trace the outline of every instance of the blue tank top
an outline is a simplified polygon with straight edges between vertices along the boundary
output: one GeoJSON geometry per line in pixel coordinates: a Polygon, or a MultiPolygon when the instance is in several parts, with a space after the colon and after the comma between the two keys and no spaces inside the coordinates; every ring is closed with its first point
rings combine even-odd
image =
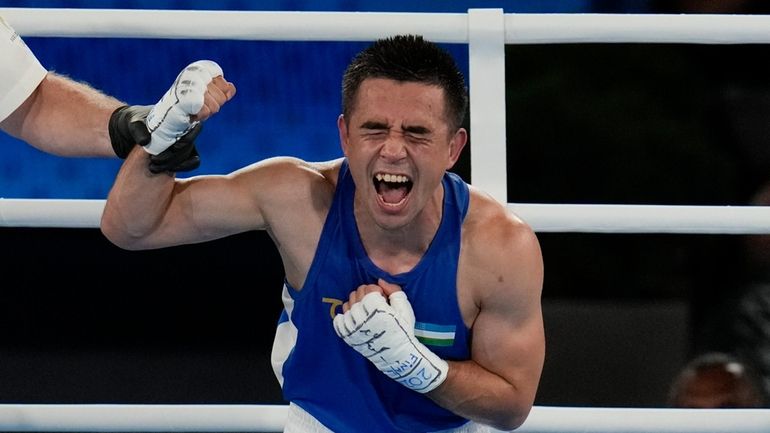
{"type": "Polygon", "coordinates": [[[460,245],[461,226],[468,208],[469,195],[466,183],[456,175],[448,173],[443,177],[444,199],[442,219],[437,232],[426,253],[413,269],[394,276],[378,268],[368,257],[360,239],[353,212],[355,187],[345,159],[342,164],[333,202],[325,222],[317,249],[302,291],[297,291],[285,283],[284,294],[285,308],[278,328],[292,326],[291,341],[276,341],[276,346],[287,356],[282,365],[274,365],[277,374],[282,377],[284,398],[298,405],[334,432],[428,432],[458,427],[469,421],[437,405],[421,394],[410,390],[387,377],[336,335],[331,321],[334,315],[341,312],[341,305],[358,285],[376,283],[378,278],[400,285],[406,293],[413,307],[416,319],[415,334],[427,347],[445,360],[465,360],[470,358],[469,330],[464,325],[458,305],[456,284],[460,245]]]}

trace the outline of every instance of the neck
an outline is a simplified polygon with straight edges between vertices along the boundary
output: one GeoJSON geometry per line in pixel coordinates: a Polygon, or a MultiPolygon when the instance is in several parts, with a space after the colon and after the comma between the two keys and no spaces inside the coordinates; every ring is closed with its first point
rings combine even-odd
{"type": "Polygon", "coordinates": [[[414,268],[428,249],[437,232],[440,225],[443,211],[443,188],[439,188],[437,192],[420,212],[409,223],[397,228],[389,228],[378,225],[371,217],[366,210],[361,210],[362,206],[354,206],[354,211],[361,240],[369,258],[380,268],[392,274],[397,274],[409,271],[414,268]]]}

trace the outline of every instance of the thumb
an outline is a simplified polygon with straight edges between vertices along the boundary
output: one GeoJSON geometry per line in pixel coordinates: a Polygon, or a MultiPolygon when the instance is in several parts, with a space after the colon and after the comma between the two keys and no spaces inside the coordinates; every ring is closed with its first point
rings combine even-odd
{"type": "Polygon", "coordinates": [[[396,292],[402,291],[402,289],[399,285],[388,282],[381,278],[379,278],[377,283],[383,290],[385,297],[389,297],[392,294],[396,292]]]}
{"type": "Polygon", "coordinates": [[[415,318],[413,310],[405,292],[404,293],[397,285],[398,290],[391,293],[388,297],[389,303],[398,316],[403,322],[403,324],[408,331],[413,331],[415,323],[415,318]]]}

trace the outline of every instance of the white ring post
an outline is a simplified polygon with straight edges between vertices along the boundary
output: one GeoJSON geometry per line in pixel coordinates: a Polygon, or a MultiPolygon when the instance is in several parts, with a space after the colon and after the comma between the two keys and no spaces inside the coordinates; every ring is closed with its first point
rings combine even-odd
{"type": "Polygon", "coordinates": [[[471,153],[471,183],[490,194],[501,203],[507,203],[506,133],[505,78],[505,21],[502,9],[468,9],[469,72],[471,153]]]}

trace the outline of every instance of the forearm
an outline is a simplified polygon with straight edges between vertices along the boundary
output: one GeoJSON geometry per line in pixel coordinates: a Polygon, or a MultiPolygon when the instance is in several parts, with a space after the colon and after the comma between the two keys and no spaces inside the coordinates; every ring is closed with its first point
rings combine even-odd
{"type": "Polygon", "coordinates": [[[149,154],[137,146],[127,157],[118,174],[115,182],[109,193],[101,220],[101,229],[103,233],[111,242],[125,249],[139,249],[151,247],[144,242],[154,232],[158,230],[169,207],[175,184],[174,176],[166,173],[154,174],[149,170],[149,154]]]}
{"type": "Polygon", "coordinates": [[[528,390],[526,386],[518,386],[509,382],[502,377],[489,371],[470,359],[469,361],[449,361],[449,367],[447,379],[436,389],[426,395],[439,405],[465,418],[503,430],[513,430],[522,424],[528,415],[534,400],[534,390],[528,390]]]}
{"type": "Polygon", "coordinates": [[[115,156],[111,145],[107,127],[111,113],[122,103],[116,99],[104,94],[85,84],[76,82],[50,72],[30,97],[3,125],[8,132],[42,151],[62,156],[98,156],[111,157],[115,156]]]}

